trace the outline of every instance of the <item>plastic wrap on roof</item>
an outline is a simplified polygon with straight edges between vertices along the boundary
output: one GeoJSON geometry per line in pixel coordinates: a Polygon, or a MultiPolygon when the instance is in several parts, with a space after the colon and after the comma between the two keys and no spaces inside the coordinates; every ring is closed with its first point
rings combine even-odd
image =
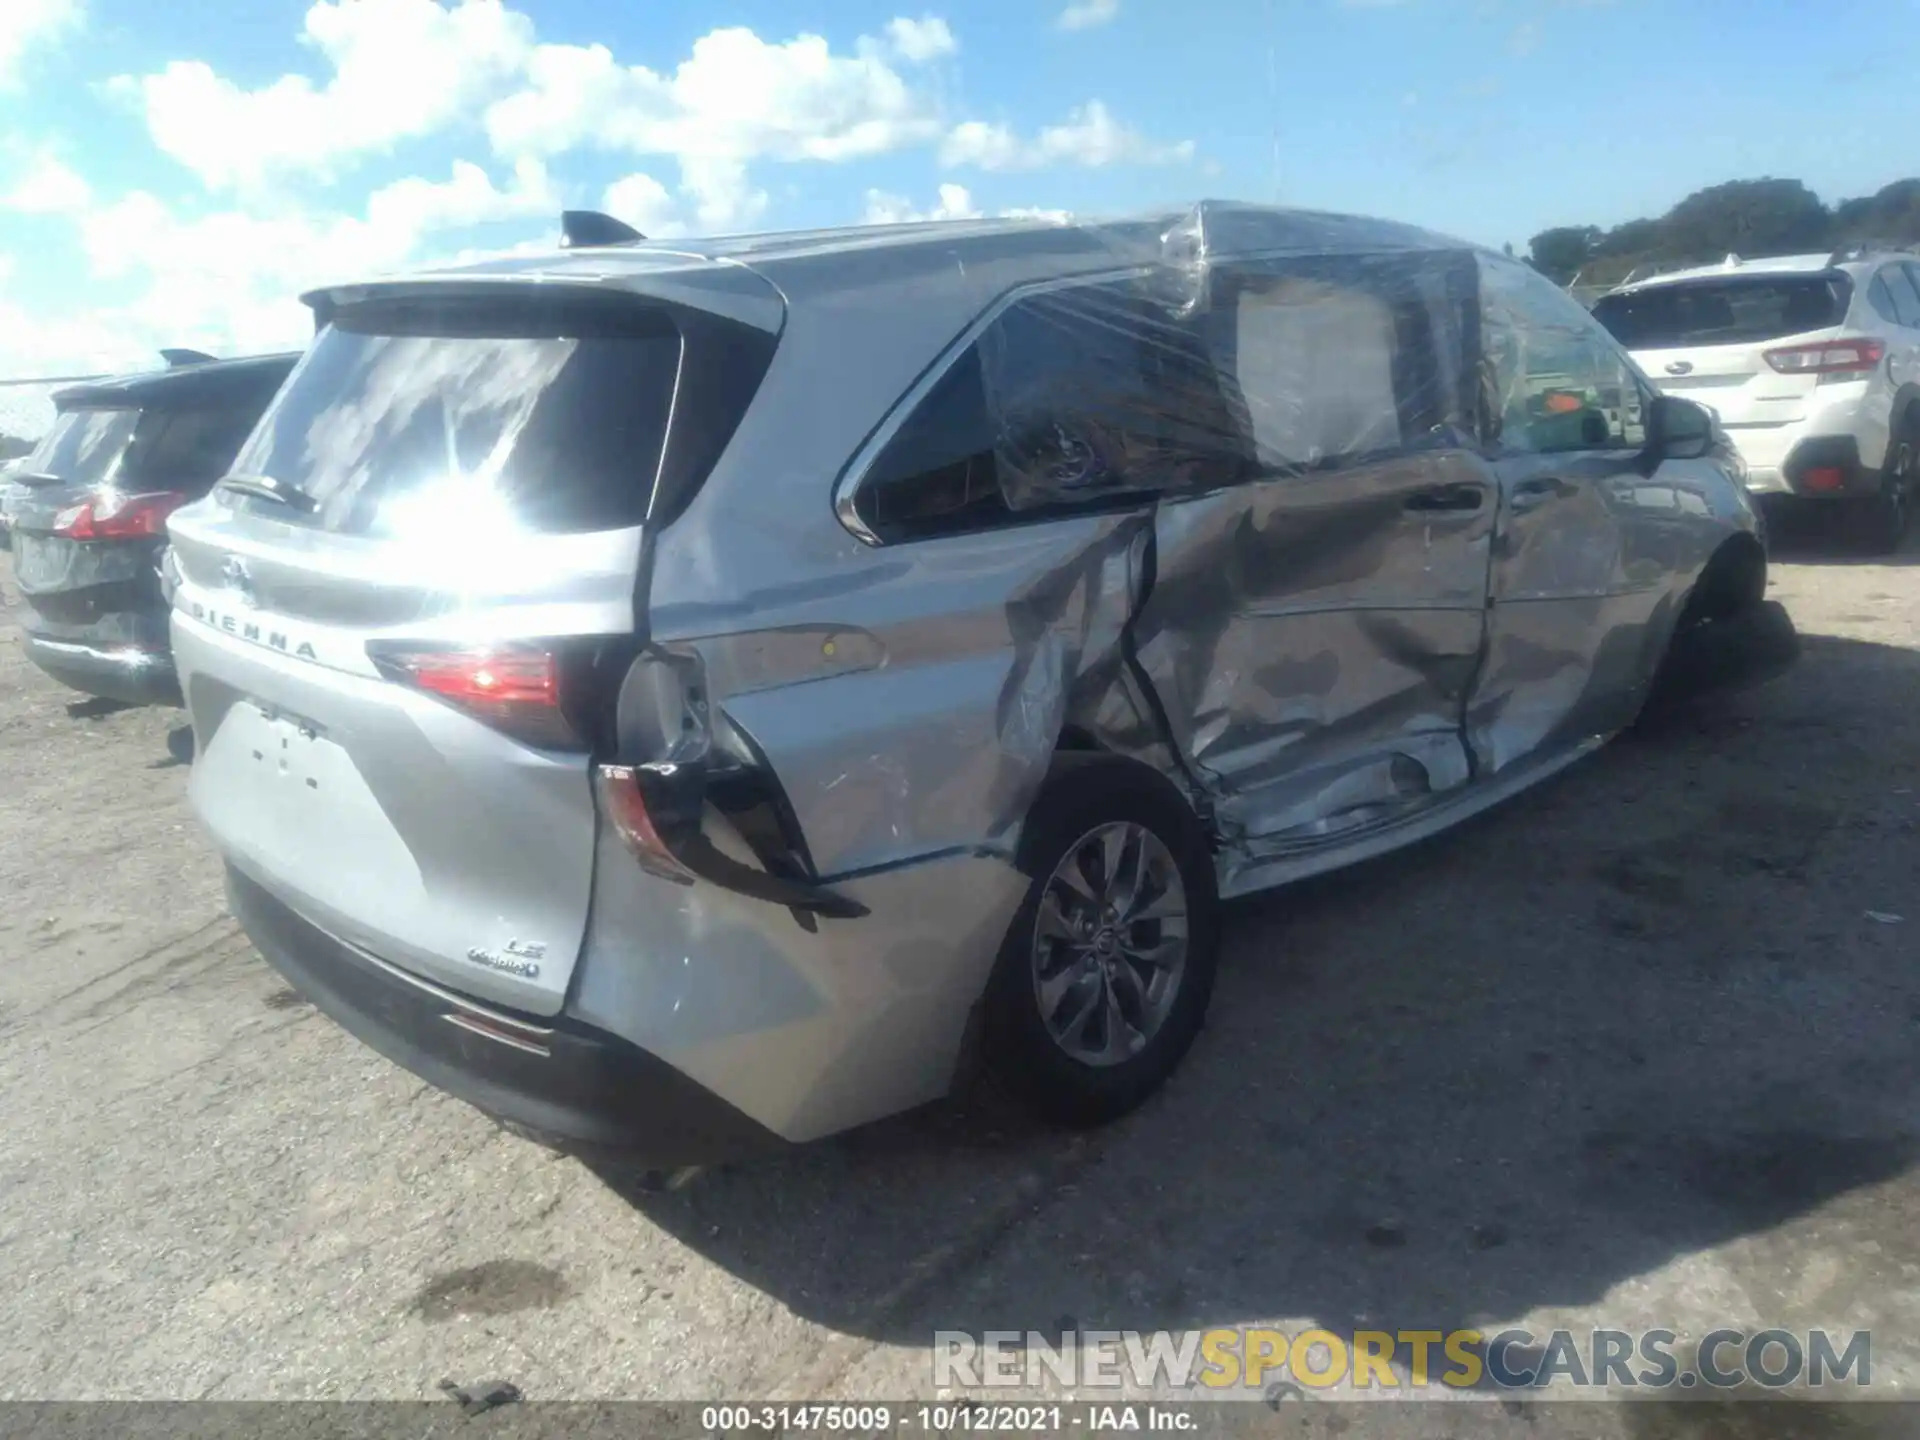
{"type": "Polygon", "coordinates": [[[1471,432],[1472,399],[1462,360],[1475,285],[1474,262],[1466,249],[1440,249],[1413,233],[1325,217],[1200,205],[1144,236],[1138,226],[1113,228],[1114,271],[1033,287],[993,315],[956,369],[958,390],[973,384],[968,366],[977,366],[979,400],[992,441],[991,467],[971,466],[969,486],[991,473],[1008,508],[1021,511],[1161,494],[1196,493],[1264,475],[1320,470],[1471,432]]]}

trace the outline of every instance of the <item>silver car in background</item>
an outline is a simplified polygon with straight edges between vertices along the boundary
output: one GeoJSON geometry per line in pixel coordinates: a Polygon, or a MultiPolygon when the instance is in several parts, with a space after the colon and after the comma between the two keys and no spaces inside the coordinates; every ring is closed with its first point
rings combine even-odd
{"type": "Polygon", "coordinates": [[[191,798],[228,865],[233,907],[265,956],[328,1014],[385,1054],[519,1128],[674,1163],[831,1133],[947,1094],[975,1044],[1049,1116],[1084,1124],[1124,1113],[1164,1081],[1199,1030],[1213,981],[1220,901],[1360,860],[1441,830],[1567,765],[1636,719],[1670,650],[1760,607],[1766,551],[1746,494],[1715,458],[1707,413],[1656,392],[1580,307],[1525,267],[1454,241],[1380,221],[1215,203],[1099,226],[987,221],[657,244],[605,231],[576,249],[316,292],[316,339],[221,486],[174,517],[174,645],[198,745],[191,798]]]}

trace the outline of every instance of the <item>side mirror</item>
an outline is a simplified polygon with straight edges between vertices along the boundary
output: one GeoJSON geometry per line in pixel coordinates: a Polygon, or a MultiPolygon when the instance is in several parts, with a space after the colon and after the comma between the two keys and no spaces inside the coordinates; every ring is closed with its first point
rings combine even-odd
{"type": "Polygon", "coordinates": [[[1713,449],[1715,422],[1712,413],[1697,403],[1677,397],[1662,395],[1651,402],[1647,430],[1650,452],[1654,461],[1702,458],[1713,449]]]}

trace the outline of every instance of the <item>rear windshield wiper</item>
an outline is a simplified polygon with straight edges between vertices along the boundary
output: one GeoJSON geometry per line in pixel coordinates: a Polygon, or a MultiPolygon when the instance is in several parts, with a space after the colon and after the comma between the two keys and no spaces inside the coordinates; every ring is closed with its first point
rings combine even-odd
{"type": "Polygon", "coordinates": [[[312,513],[318,510],[319,502],[307,492],[287,482],[265,475],[239,474],[228,474],[218,482],[217,488],[279,503],[304,513],[312,513]]]}

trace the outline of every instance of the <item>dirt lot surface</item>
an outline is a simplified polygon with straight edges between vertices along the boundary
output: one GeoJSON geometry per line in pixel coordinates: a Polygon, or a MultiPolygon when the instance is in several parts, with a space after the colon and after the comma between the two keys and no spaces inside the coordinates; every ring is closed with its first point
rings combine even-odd
{"type": "Polygon", "coordinates": [[[935,1329],[1131,1329],[1271,1322],[1283,1328],[1666,1326],[1696,1339],[1715,1326],[1872,1327],[1875,1390],[1920,1387],[1920,553],[1872,564],[1806,546],[1777,556],[1774,589],[1806,636],[1803,662],[1787,677],[1624,739],[1544,788],[1418,850],[1233,909],[1211,1024],[1168,1092],[1125,1124],[1073,1139],[951,1107],[657,1194],[516,1139],[358,1045],[279,982],[224,915],[218,869],[184,802],[189,771],[168,750],[179,712],[79,706],[4,645],[0,660],[0,1397],[434,1397],[438,1381],[506,1378],[539,1397],[926,1396],[935,1329]]]}

